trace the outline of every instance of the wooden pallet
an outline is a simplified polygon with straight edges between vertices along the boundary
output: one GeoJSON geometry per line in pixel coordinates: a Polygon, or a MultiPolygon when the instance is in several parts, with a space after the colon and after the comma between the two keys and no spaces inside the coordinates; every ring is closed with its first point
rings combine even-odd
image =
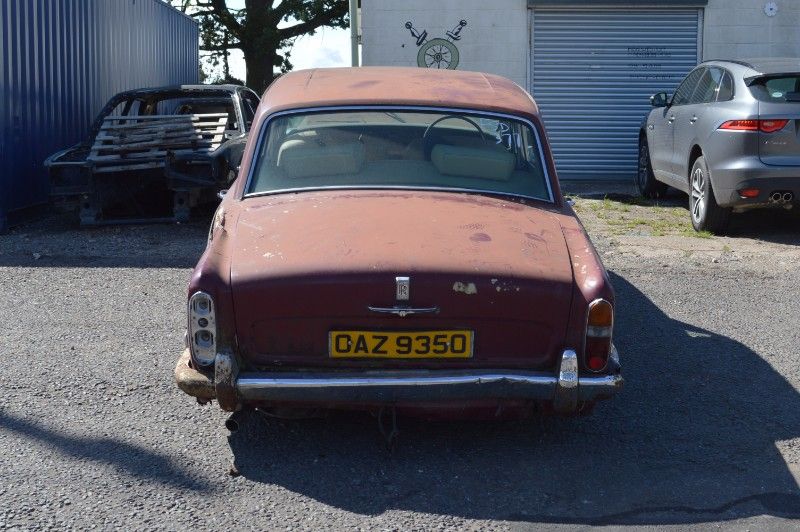
{"type": "Polygon", "coordinates": [[[207,153],[217,149],[224,140],[224,133],[229,118],[227,113],[207,114],[132,116],[114,116],[105,118],[87,159],[93,163],[95,172],[100,173],[159,168],[164,166],[167,153],[207,153]]]}

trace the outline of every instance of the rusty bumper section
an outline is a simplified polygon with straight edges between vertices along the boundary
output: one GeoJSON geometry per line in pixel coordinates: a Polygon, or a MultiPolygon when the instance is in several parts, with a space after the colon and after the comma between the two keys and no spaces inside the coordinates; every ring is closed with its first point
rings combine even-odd
{"type": "Polygon", "coordinates": [[[175,369],[175,379],[178,386],[182,391],[189,395],[197,398],[202,401],[207,401],[216,398],[214,379],[190,366],[190,354],[187,348],[181,355],[175,369]]]}
{"type": "MultiPolygon", "coordinates": [[[[577,355],[568,349],[563,354],[559,373],[498,370],[374,371],[346,372],[278,372],[238,373],[230,356],[218,354],[216,365],[216,381],[188,366],[188,351],[181,356],[176,369],[176,380],[183,391],[202,400],[218,397],[222,408],[229,411],[235,410],[242,404],[291,402],[312,403],[387,403],[479,399],[523,399],[553,402],[555,410],[564,413],[576,412],[581,403],[610,398],[622,388],[624,378],[618,373],[590,377],[578,376],[577,355]]],[[[615,351],[614,361],[618,369],[618,358],[615,351]]]]}

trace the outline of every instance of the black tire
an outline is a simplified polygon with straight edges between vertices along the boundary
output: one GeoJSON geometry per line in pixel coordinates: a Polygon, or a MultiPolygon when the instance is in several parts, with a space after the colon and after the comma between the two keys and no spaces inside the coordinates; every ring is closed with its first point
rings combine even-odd
{"type": "Polygon", "coordinates": [[[696,231],[708,231],[714,234],[723,234],[727,229],[731,214],[731,209],[720,207],[715,199],[711,182],[711,177],[703,156],[699,156],[695,161],[689,174],[689,204],[690,216],[693,227],[696,231]]]}
{"type": "Polygon", "coordinates": [[[641,135],[639,141],[639,159],[636,183],[639,192],[643,197],[652,199],[663,197],[666,193],[668,187],[664,183],[657,181],[654,175],[650,159],[649,147],[646,135],[641,135]]]}

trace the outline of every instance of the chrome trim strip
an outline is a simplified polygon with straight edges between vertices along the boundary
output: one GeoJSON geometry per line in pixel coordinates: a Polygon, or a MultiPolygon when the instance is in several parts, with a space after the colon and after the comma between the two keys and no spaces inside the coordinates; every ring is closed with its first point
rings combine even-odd
{"type": "Polygon", "coordinates": [[[218,403],[223,410],[232,412],[237,410],[239,406],[239,400],[237,392],[237,384],[239,371],[236,358],[230,353],[223,353],[221,352],[216,355],[214,370],[215,393],[218,403]]]}
{"type": "Polygon", "coordinates": [[[402,317],[415,314],[431,314],[439,312],[439,307],[417,308],[395,306],[397,307],[378,307],[368,306],[367,308],[372,312],[387,314],[393,314],[402,317]]]}
{"type": "Polygon", "coordinates": [[[574,350],[565,350],[562,355],[562,359],[558,379],[559,388],[570,389],[578,387],[579,383],[577,355],[574,350]]]}
{"type": "Polygon", "coordinates": [[[574,350],[564,350],[559,375],[543,372],[496,370],[372,370],[340,372],[332,371],[308,372],[254,372],[240,374],[234,386],[239,397],[245,401],[348,402],[367,402],[416,401],[476,398],[513,398],[552,401],[557,411],[567,414],[576,411],[579,401],[592,401],[610,397],[621,389],[624,381],[620,374],[591,377],[578,377],[577,355],[574,350]]]}
{"type": "Polygon", "coordinates": [[[558,375],[558,384],[553,402],[554,409],[558,412],[567,413],[577,411],[579,379],[578,357],[574,350],[568,349],[563,352],[558,375]]]}
{"type": "Polygon", "coordinates": [[[362,377],[350,376],[304,377],[300,374],[291,374],[287,377],[256,377],[249,374],[242,374],[237,383],[238,388],[243,397],[247,396],[247,391],[266,388],[279,389],[308,388],[339,388],[362,387],[413,386],[434,386],[468,384],[485,384],[503,382],[510,384],[519,383],[554,386],[558,380],[554,377],[541,375],[518,373],[487,373],[483,374],[417,376],[366,376],[362,377]]]}
{"type": "MultiPolygon", "coordinates": [[[[533,399],[538,400],[555,400],[558,380],[555,376],[542,374],[508,373],[495,372],[473,373],[463,375],[447,374],[443,375],[389,376],[357,376],[350,374],[338,376],[332,373],[313,377],[308,374],[293,374],[275,373],[271,374],[251,373],[241,374],[236,385],[237,396],[243,401],[348,402],[415,400],[441,400],[472,397],[533,399]]],[[[562,403],[558,411],[565,413],[573,412],[565,406],[582,401],[592,401],[611,397],[621,389],[624,381],[621,375],[604,376],[579,378],[577,387],[573,388],[575,403],[562,403]]]]}
{"type": "Polygon", "coordinates": [[[270,115],[262,122],[254,147],[253,158],[249,163],[248,172],[242,194],[238,199],[243,199],[281,193],[307,191],[311,190],[384,189],[419,190],[439,190],[449,192],[463,192],[493,194],[547,202],[555,204],[556,200],[553,193],[552,180],[547,164],[547,160],[544,153],[539,129],[532,121],[519,116],[475,109],[471,109],[440,107],[389,105],[355,105],[353,106],[328,106],[303,108],[281,111],[270,115]],[[331,111],[352,111],[355,110],[403,111],[401,110],[454,113],[467,113],[479,116],[498,117],[519,121],[528,124],[535,135],[540,160],[544,174],[549,199],[494,191],[486,191],[470,189],[457,189],[433,187],[368,187],[364,186],[344,187],[324,187],[285,189],[259,193],[250,193],[255,166],[255,162],[263,146],[264,137],[271,121],[281,116],[331,111]]]}
{"type": "Polygon", "coordinates": [[[341,185],[337,186],[305,187],[286,189],[278,189],[270,191],[246,194],[242,199],[262,197],[288,193],[310,192],[317,191],[348,191],[353,190],[376,191],[426,191],[456,193],[467,193],[497,196],[508,198],[532,200],[552,204],[549,200],[533,196],[478,189],[470,189],[462,188],[413,186],[415,187],[384,185],[370,185],[348,186],[341,185]]]}

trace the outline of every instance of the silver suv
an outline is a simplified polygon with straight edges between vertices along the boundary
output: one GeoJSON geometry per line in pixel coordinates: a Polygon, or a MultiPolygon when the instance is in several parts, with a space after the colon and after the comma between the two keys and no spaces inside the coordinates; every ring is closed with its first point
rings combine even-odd
{"type": "Polygon", "coordinates": [[[695,229],[721,233],[726,229],[731,213],[759,207],[791,207],[800,194],[800,59],[766,59],[745,61],[706,61],[692,70],[677,88],[671,99],[666,92],[651,96],[653,109],[643,122],[639,140],[639,166],[636,185],[645,197],[661,197],[669,185],[689,194],[689,204],[692,223],[695,229]]]}

